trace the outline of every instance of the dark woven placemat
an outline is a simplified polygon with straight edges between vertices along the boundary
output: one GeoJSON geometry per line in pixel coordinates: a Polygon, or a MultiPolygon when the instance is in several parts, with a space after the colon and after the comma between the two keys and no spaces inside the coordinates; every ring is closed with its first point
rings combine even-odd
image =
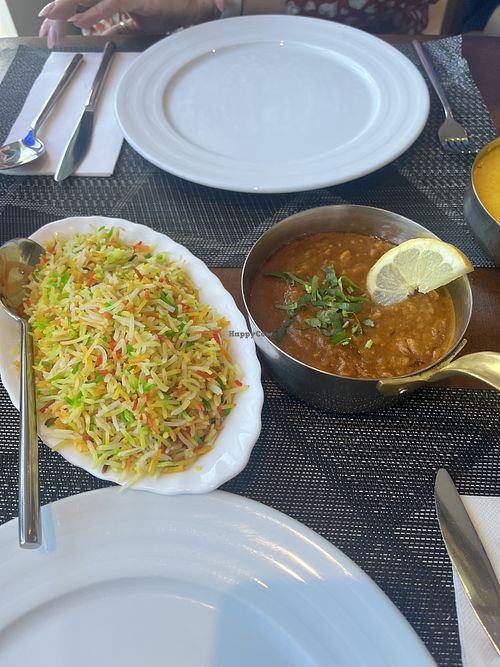
{"type": "MultiPolygon", "coordinates": [[[[319,532],[356,561],[385,591],[406,616],[432,652],[439,665],[461,665],[451,569],[437,528],[432,498],[435,470],[444,465],[451,471],[462,493],[498,495],[500,488],[500,407],[497,393],[430,388],[379,414],[351,416],[329,415],[304,406],[267,380],[262,434],[247,469],[223,488],[274,506],[319,532]]],[[[248,250],[261,233],[282,217],[311,206],[348,202],[375,205],[411,217],[464,250],[478,267],[492,265],[471,236],[463,219],[461,201],[472,158],[441,154],[435,133],[442,115],[434,95],[428,126],[416,144],[397,161],[373,175],[339,187],[288,195],[243,195],[204,188],[162,173],[125,145],[113,178],[77,178],[58,185],[49,177],[13,178],[0,175],[0,242],[19,235],[28,235],[48,221],[67,216],[100,214],[127,218],[169,233],[212,266],[240,266],[248,250]]],[[[450,38],[431,45],[434,61],[444,79],[459,120],[465,123],[479,146],[495,134],[487,110],[460,55],[461,38],[450,38]]],[[[0,524],[17,514],[17,490],[18,416],[0,385],[0,524]]],[[[5,137],[47,56],[46,51],[19,49],[0,87],[0,137],[5,137]]],[[[43,503],[107,485],[42,446],[40,450],[41,494],[43,503]]],[[[0,51],[0,62],[14,55],[0,51]]],[[[413,58],[410,46],[400,48],[413,58]]]]}
{"type": "MultiPolygon", "coordinates": [[[[463,391],[434,388],[425,389],[383,412],[361,416],[350,416],[326,414],[304,405],[284,392],[270,380],[266,380],[262,433],[247,466],[241,474],[224,486],[225,490],[247,496],[284,512],[321,534],[348,555],[374,579],[405,615],[431,651],[439,665],[461,665],[451,567],[439,533],[433,505],[433,483],[436,469],[445,466],[451,471],[461,493],[498,494],[500,490],[500,397],[493,391],[463,391]]],[[[0,391],[0,523],[16,516],[17,507],[18,416],[11,406],[4,390],[0,391]]],[[[69,464],[58,454],[40,445],[41,499],[46,503],[77,493],[103,487],[106,483],[69,464]]]]}
{"type": "MultiPolygon", "coordinates": [[[[377,206],[402,214],[422,224],[445,240],[461,248],[476,266],[494,266],[475,239],[463,218],[463,195],[473,157],[469,155],[449,155],[442,152],[437,139],[437,129],[444,116],[435,95],[431,91],[431,111],[426,127],[414,146],[393,163],[371,175],[348,184],[309,192],[279,195],[255,195],[225,192],[192,184],[163,172],[147,162],[125,144],[112,178],[73,178],[59,185],[49,177],[28,178],[0,176],[0,230],[4,231],[8,224],[12,235],[26,235],[48,221],[73,215],[102,215],[120,217],[147,224],[186,245],[210,266],[241,266],[251,246],[262,233],[280,219],[305,208],[338,203],[353,203],[377,206]]],[[[461,37],[455,37],[433,42],[428,48],[448,93],[457,117],[469,130],[473,143],[478,147],[495,137],[494,128],[484,103],[461,53],[461,37]]],[[[32,82],[41,69],[48,55],[47,51],[20,48],[0,87],[0,139],[4,139],[18,114],[32,82]]],[[[399,49],[416,62],[416,57],[410,45],[397,45],[399,49]]],[[[11,58],[13,54],[3,51],[0,57],[11,58]]]]}

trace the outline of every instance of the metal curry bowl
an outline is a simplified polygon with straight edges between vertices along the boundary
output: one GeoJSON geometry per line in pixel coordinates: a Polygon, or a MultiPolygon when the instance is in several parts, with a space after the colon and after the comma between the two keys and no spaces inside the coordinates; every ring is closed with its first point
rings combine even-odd
{"type": "Polygon", "coordinates": [[[464,202],[464,215],[472,231],[489,256],[500,266],[500,221],[497,221],[488,211],[480,199],[477,193],[474,182],[474,175],[475,169],[479,162],[493,149],[500,150],[500,138],[497,138],[483,147],[477,155],[472,166],[470,176],[465,195],[464,202]]]}
{"type": "Polygon", "coordinates": [[[353,232],[380,237],[396,244],[417,237],[438,238],[422,226],[402,216],[376,208],[353,205],[335,205],[306,210],[287,218],[276,224],[255,243],[244,264],[242,276],[242,294],[255,342],[271,373],[289,392],[308,403],[325,410],[356,413],[377,410],[393,403],[403,394],[413,391],[427,382],[458,374],[467,374],[486,381],[500,390],[500,354],[489,352],[476,353],[451,361],[465,343],[463,337],[470,320],[472,309],[472,293],[467,277],[460,278],[447,286],[455,308],[456,325],[453,341],[448,352],[431,366],[410,375],[380,380],[363,378],[350,378],[320,370],[298,360],[282,350],[260,330],[253,318],[250,306],[250,291],[255,276],[273,252],[295,239],[309,234],[328,231],[353,232]]]}

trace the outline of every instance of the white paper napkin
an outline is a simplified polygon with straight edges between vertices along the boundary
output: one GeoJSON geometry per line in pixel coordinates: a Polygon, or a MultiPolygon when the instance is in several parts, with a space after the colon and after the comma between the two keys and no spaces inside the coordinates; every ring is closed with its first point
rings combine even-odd
{"type": "MultiPolygon", "coordinates": [[[[84,53],[84,59],[61,97],[38,133],[46,148],[46,155],[23,167],[2,171],[2,175],[53,175],[66,145],[81,115],[102,56],[100,53],[84,53]]],[[[92,141],[87,154],[75,174],[82,176],[110,176],[113,172],[123,141],[123,135],[116,120],[114,108],[117,87],[122,76],[138,55],[137,53],[115,53],[104,86],[96,113],[92,141]]],[[[50,55],[27,97],[25,104],[10,133],[6,143],[23,138],[51,92],[55,87],[74,54],[58,52],[50,55]]]]}
{"type": "MultiPolygon", "coordinates": [[[[462,651],[462,658],[464,667],[500,667],[500,658],[496,652],[472,609],[458,576],[453,572],[456,597],[457,612],[462,651]]],[[[472,496],[461,496],[465,506],[489,557],[497,577],[500,577],[500,497],[472,496]]]]}

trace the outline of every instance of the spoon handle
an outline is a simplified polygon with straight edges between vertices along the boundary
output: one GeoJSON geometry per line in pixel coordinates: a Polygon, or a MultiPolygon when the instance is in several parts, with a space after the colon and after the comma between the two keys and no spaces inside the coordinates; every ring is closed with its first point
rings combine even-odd
{"type": "Polygon", "coordinates": [[[19,543],[22,548],[37,548],[42,542],[40,517],[38,463],[37,423],[35,389],[33,374],[33,365],[34,361],[33,342],[29,323],[21,319],[20,391],[20,406],[21,420],[19,470],[19,543]]]}
{"type": "Polygon", "coordinates": [[[45,103],[44,106],[32,123],[31,129],[34,135],[36,135],[39,128],[45,120],[64,90],[83,59],[83,54],[76,54],[67,67],[57,85],[45,103]]]}

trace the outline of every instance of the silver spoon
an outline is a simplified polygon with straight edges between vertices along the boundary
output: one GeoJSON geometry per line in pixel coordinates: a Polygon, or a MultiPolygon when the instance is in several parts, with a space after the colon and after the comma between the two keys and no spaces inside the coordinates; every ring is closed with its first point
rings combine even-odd
{"type": "Polygon", "coordinates": [[[42,109],[32,123],[25,137],[19,140],[0,147],[0,170],[8,169],[18,167],[33,161],[45,153],[45,146],[41,140],[37,137],[38,130],[47,117],[64,90],[83,59],[83,54],[76,54],[68,65],[59,82],[47,100],[42,109]]]}
{"type": "Polygon", "coordinates": [[[0,302],[8,313],[20,326],[21,339],[20,360],[20,413],[21,419],[19,469],[19,545],[24,548],[38,548],[42,542],[40,515],[38,469],[37,425],[36,398],[33,371],[34,355],[31,328],[22,310],[21,306],[25,293],[25,287],[33,270],[39,262],[41,255],[45,254],[45,249],[31,239],[17,238],[6,243],[0,247],[0,302]]]}

